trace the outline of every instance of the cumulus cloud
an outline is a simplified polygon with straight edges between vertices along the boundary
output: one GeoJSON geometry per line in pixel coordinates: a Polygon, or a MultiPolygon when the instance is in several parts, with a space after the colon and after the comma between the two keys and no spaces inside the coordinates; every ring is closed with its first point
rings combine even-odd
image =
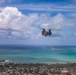
{"type": "Polygon", "coordinates": [[[49,15],[51,14],[45,14],[45,13],[43,14],[39,13],[41,14],[37,13],[31,13],[27,15],[23,14],[15,7],[5,7],[0,13],[0,34],[3,38],[7,38],[5,37],[10,38],[30,38],[28,39],[33,38],[37,38],[42,37],[41,34],[42,28],[47,28],[45,29],[51,28],[53,33],[54,33],[54,36],[57,37],[57,36],[59,37],[63,36],[62,35],[61,31],[57,31],[59,32],[52,30],[55,29],[61,29],[62,31],[62,28],[64,33],[64,28],[67,26],[72,26],[70,25],[74,26],[75,24],[75,22],[74,22],[76,19],[76,18],[72,17],[74,18],[69,18],[64,15],[60,13],[59,13],[54,16],[49,15]]]}
{"type": "Polygon", "coordinates": [[[24,15],[15,7],[5,7],[0,14],[0,27],[2,32],[2,30],[5,31],[4,35],[5,33],[10,34],[8,36],[12,35],[16,37],[18,36],[19,37],[26,37],[24,38],[28,37],[27,38],[31,36],[31,35],[35,35],[33,34],[34,32],[35,31],[39,28],[36,28],[32,26],[36,20],[37,19],[37,15],[35,14],[30,14],[27,16],[28,15],[24,15]],[[17,30],[19,31],[14,31],[17,30]],[[9,31],[9,29],[10,29],[10,30],[9,31]]]}

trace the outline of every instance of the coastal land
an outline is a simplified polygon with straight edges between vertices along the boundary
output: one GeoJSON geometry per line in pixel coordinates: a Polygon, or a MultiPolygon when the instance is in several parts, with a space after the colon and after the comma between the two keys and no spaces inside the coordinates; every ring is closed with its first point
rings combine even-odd
{"type": "Polygon", "coordinates": [[[8,60],[0,60],[0,75],[76,75],[76,63],[52,63],[48,64],[42,63],[17,63],[11,62],[8,60]]]}

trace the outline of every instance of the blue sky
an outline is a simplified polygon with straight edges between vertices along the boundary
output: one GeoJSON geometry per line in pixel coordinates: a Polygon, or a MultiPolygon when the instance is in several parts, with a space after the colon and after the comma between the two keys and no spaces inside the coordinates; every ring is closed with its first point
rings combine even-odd
{"type": "Polygon", "coordinates": [[[11,4],[27,4],[27,3],[32,3],[33,5],[35,2],[36,4],[45,3],[46,4],[46,3],[59,3],[59,4],[61,3],[65,5],[66,3],[73,3],[76,2],[75,0],[1,0],[1,2],[2,4],[7,3],[8,5],[10,2],[11,4]],[[64,3],[65,3],[65,4],[64,3]]]}
{"type": "Polygon", "coordinates": [[[1,45],[5,44],[28,45],[76,45],[76,4],[75,6],[76,2],[75,0],[0,0],[0,43],[1,45]],[[50,36],[45,37],[41,35],[42,28],[43,28],[47,29],[45,30],[52,29],[52,33],[54,33],[49,37],[50,36]]]}

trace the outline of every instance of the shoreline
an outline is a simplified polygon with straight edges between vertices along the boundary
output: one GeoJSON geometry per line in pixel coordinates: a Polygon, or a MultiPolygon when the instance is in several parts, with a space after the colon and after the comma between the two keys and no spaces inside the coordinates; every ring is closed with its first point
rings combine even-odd
{"type": "Polygon", "coordinates": [[[17,63],[11,62],[8,60],[0,60],[0,75],[76,75],[76,63],[63,63],[65,64],[58,62],[60,63],[53,63],[49,64],[45,63],[17,63]]]}
{"type": "Polygon", "coordinates": [[[28,62],[30,63],[26,62],[16,62],[8,60],[0,60],[0,64],[2,62],[8,63],[6,62],[11,63],[13,63],[18,64],[16,63],[27,64],[50,64],[48,65],[53,64],[71,64],[76,63],[76,62],[52,62],[48,63],[44,62],[28,62]]]}

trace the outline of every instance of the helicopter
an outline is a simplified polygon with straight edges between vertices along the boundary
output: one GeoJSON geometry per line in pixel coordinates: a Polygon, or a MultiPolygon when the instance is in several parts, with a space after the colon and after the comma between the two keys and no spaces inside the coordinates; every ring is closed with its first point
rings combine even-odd
{"type": "Polygon", "coordinates": [[[42,33],[42,35],[47,36],[49,35],[50,37],[52,34],[52,32],[50,28],[47,32],[45,29],[46,28],[43,28],[42,33]]]}
{"type": "Polygon", "coordinates": [[[62,35],[58,32],[62,30],[61,29],[53,28],[49,27],[48,27],[41,28],[42,32],[41,30],[41,35],[46,37],[48,36],[51,37],[49,36],[54,37],[62,37],[62,35]],[[55,34],[55,32],[56,32],[56,33],[55,34]]]}

